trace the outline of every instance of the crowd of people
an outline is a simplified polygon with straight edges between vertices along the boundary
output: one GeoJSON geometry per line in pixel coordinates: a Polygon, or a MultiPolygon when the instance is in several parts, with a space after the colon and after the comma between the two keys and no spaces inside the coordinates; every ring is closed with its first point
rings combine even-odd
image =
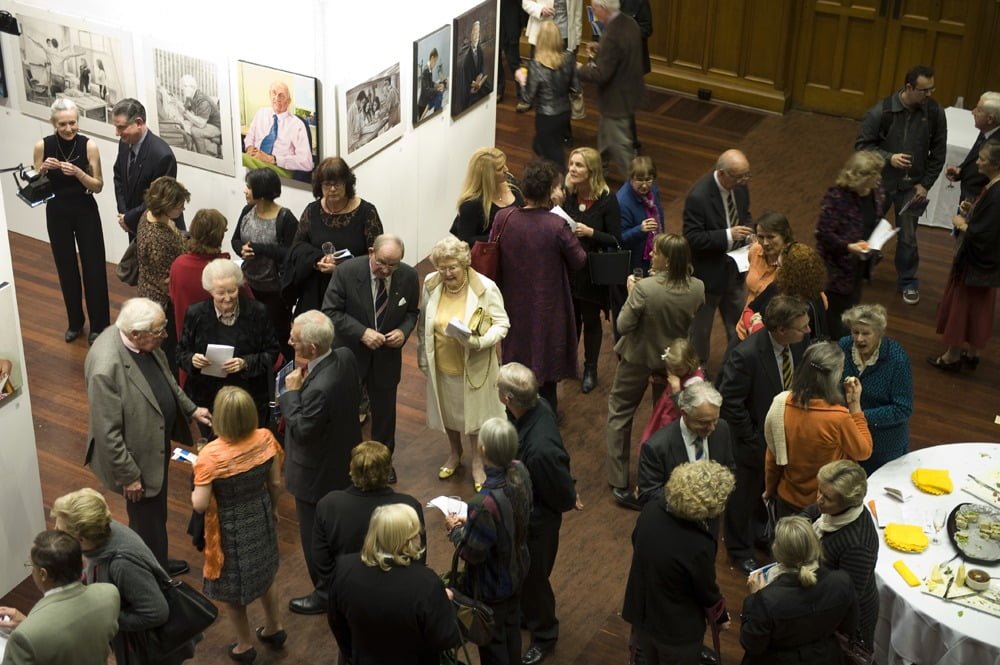
{"type": "MultiPolygon", "coordinates": [[[[33,616],[44,603],[88,603],[96,622],[64,637],[80,641],[75,662],[104,663],[109,642],[118,663],[181,662],[194,654],[195,640],[165,657],[148,654],[145,631],[167,620],[162,581],[189,571],[188,562],[169,557],[166,494],[173,441],[195,449],[194,424],[200,439],[193,471],[192,526],[204,543],[203,593],[224,606],[236,662],[254,662],[257,646],[281,650],[287,638],[275,583],[277,498],[286,490],[294,499],[309,584],[303,596],[289,599],[289,611],[326,615],[344,662],[433,663],[462,641],[453,606],[453,590],[475,598],[493,610],[492,638],[478,649],[483,665],[537,664],[552,652],[560,635],[551,577],[563,514],[583,507],[560,432],[558,383],[577,378],[582,353],[582,394],[598,387],[597,366],[608,317],[618,360],[606,408],[607,475],[614,501],[638,512],[622,616],[632,625],[631,657],[649,663],[717,663],[714,651],[702,645],[730,623],[714,560],[720,542],[751,590],[741,610],[744,663],[840,663],[838,633],[871,650],[879,601],[873,584],[878,539],[863,500],[869,474],[907,451],[913,387],[907,351],[890,337],[883,305],[862,302],[862,287],[881,255],[864,241],[888,207],[896,207],[898,288],[907,304],[919,302],[916,212],[943,167],[944,117],[932,94],[933,70],[915,66],[902,89],[868,111],[856,148],[818,207],[815,248],[794,239],[788,218],[750,213],[750,159],[737,148],[721,154],[684,198],[681,234],[666,232],[655,163],[636,153],[635,107],[642,94],[642,27],[617,0],[593,0],[594,14],[606,27],[600,46],[579,67],[567,52],[580,2],[526,2],[536,48],[527,70],[516,73],[522,109],[536,107],[535,157],[516,179],[496,147],[472,154],[451,234],[434,244],[423,284],[374,204],[360,197],[352,168],[340,157],[326,157],[315,167],[311,202],[297,217],[279,203],[282,182],[271,169],[250,169],[231,247],[240,263],[221,247],[229,222],[218,209],[198,209],[186,231],[183,214],[190,197],[136,100],[123,100],[112,109],[122,146],[114,169],[120,223],[135,239],[138,296],[123,303],[111,324],[101,250],[89,244],[99,223],[92,194],[101,191],[100,156],[77,128],[78,109],[62,98],[52,106],[53,134],[35,146],[35,162],[54,182],[57,198],[46,209],[55,260],[68,315],[67,343],[84,329],[83,299],[73,243],[79,243],[91,346],[84,369],[89,403],[88,465],[108,492],[124,496],[128,526],[115,521],[100,491],[84,488],[55,500],[51,514],[56,528],[39,534],[30,552],[32,575],[42,590],[63,588],[59,602],[47,597],[29,616],[0,607],[13,628],[4,665],[22,663],[48,632],[33,616]],[[397,397],[404,347],[415,330],[417,366],[426,377],[427,425],[448,439],[438,478],[450,479],[465,462],[475,491],[465,513],[445,517],[449,541],[456,547],[449,587],[427,568],[423,509],[415,497],[394,491],[397,397]],[[575,147],[563,158],[579,81],[597,83],[601,120],[597,148],[575,147]],[[648,385],[655,407],[635,447],[632,421],[648,385]],[[718,310],[728,344],[713,373],[709,345],[718,310]],[[602,254],[631,252],[609,284],[602,254]],[[261,599],[266,622],[253,632],[246,606],[261,599]],[[494,244],[497,264],[477,263],[476,244],[494,244]],[[616,193],[605,178],[614,167],[626,181],[616,193]],[[747,249],[749,268],[739,269],[733,250],[747,249]]],[[[982,134],[963,166],[946,174],[961,181],[964,201],[954,220],[959,243],[937,322],[947,350],[927,360],[939,370],[974,369],[991,334],[996,290],[1000,286],[1000,93],[985,93],[973,113],[982,134]]]]}

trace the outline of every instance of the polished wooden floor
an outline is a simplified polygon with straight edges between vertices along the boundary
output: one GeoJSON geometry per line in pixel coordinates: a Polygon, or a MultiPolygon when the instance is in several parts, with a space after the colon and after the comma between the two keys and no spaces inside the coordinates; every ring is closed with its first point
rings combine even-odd
{"type": "MultiPolygon", "coordinates": [[[[694,179],[711,169],[717,155],[728,147],[740,147],[748,154],[754,176],[751,186],[754,213],[777,209],[789,215],[799,239],[811,243],[820,198],[851,149],[857,122],[797,112],[780,117],[653,91],[638,119],[642,151],[652,156],[658,166],[670,230],[679,231],[682,196],[694,179]]],[[[604,471],[604,427],[607,393],[614,370],[614,355],[607,341],[602,351],[599,389],[582,396],[578,382],[566,380],[560,388],[563,434],[585,509],[565,516],[560,553],[553,576],[561,622],[561,641],[548,662],[590,664],[625,663],[628,626],[618,617],[631,554],[630,536],[637,513],[619,509],[610,497],[604,471]]],[[[97,482],[83,465],[88,407],[82,377],[87,346],[83,339],[67,346],[61,339],[66,322],[51,257],[45,244],[12,233],[11,239],[46,512],[56,496],[97,482]]],[[[992,422],[1000,400],[1000,383],[996,341],[992,341],[977,372],[946,376],[927,366],[924,357],[941,349],[933,323],[953,248],[951,238],[942,230],[921,229],[922,303],[913,307],[903,305],[895,291],[891,259],[884,262],[865,298],[885,303],[889,310],[889,334],[901,341],[913,360],[917,404],[911,423],[912,449],[956,441],[998,441],[1000,432],[992,422]]],[[[445,438],[424,425],[424,381],[416,367],[414,342],[404,349],[405,367],[399,393],[398,488],[425,502],[438,494],[472,495],[471,476],[464,468],[447,483],[436,480],[436,469],[448,454],[445,438]]],[[[284,653],[259,649],[258,663],[334,663],[337,649],[323,618],[285,614],[284,620],[290,636],[284,653]]],[[[293,501],[287,495],[280,504],[280,593],[285,600],[305,592],[309,584],[299,546],[293,501]]],[[[199,583],[201,558],[184,533],[189,513],[190,469],[175,462],[170,477],[170,521],[171,555],[188,559],[196,570],[188,578],[199,583]]],[[[510,94],[497,113],[497,143],[508,155],[511,168],[518,175],[529,156],[533,124],[532,114],[517,115],[510,94]]],[[[205,637],[194,663],[226,663],[225,647],[234,635],[222,619],[205,637]]],[[[445,539],[440,515],[428,509],[429,564],[439,571],[449,565],[451,549],[445,539]]],[[[737,616],[745,591],[743,580],[720,554],[716,572],[732,613],[737,616]]],[[[588,117],[573,124],[576,145],[595,145],[597,115],[592,90],[588,89],[588,117]]],[[[40,596],[28,580],[0,602],[27,610],[40,596]]],[[[737,625],[723,637],[723,656],[728,664],[741,658],[737,625]]],[[[109,271],[114,306],[134,294],[115,280],[109,271]]],[[[115,517],[125,520],[122,498],[108,495],[115,517]]],[[[721,352],[722,332],[715,330],[713,368],[721,352]]],[[[250,609],[252,625],[260,625],[262,611],[257,604],[250,609]]],[[[648,402],[635,417],[640,429],[650,411],[648,402]]]]}

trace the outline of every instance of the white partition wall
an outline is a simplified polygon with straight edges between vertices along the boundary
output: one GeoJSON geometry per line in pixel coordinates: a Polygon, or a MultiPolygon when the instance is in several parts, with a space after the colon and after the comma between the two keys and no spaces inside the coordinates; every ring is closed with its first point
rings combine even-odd
{"type": "MultiPolygon", "coordinates": [[[[20,583],[28,574],[21,564],[28,559],[28,553],[34,536],[45,527],[40,481],[28,385],[16,302],[6,217],[0,205],[0,358],[10,360],[15,368],[11,374],[18,391],[0,401],[0,596],[4,595],[20,583]]],[[[4,202],[5,194],[0,191],[0,204],[4,202]]],[[[23,205],[15,200],[14,205],[23,205]]]]}
{"type": "MultiPolygon", "coordinates": [[[[138,97],[148,108],[156,104],[149,91],[147,49],[152,44],[207,58],[222,58],[228,61],[234,121],[230,130],[238,147],[239,136],[235,61],[244,60],[317,78],[321,84],[321,157],[337,155],[336,87],[396,62],[401,64],[401,107],[404,130],[402,138],[355,168],[359,195],[377,205],[386,230],[400,235],[407,244],[407,259],[414,262],[427,255],[432,245],[446,233],[456,212],[455,204],[469,156],[477,148],[495,143],[495,100],[491,98],[453,121],[448,110],[413,129],[410,114],[414,41],[445,24],[482,0],[436,0],[432,2],[314,0],[286,6],[263,0],[246,0],[238,4],[177,0],[166,5],[137,5],[131,9],[103,0],[29,0],[21,4],[57,17],[70,17],[121,30],[131,35],[138,97]]],[[[0,168],[30,162],[33,144],[52,131],[50,124],[21,114],[14,93],[21,72],[15,36],[0,35],[11,98],[0,109],[0,168]]],[[[180,163],[177,177],[193,193],[187,217],[200,207],[218,208],[230,219],[230,234],[243,204],[243,168],[238,166],[234,178],[180,163]]],[[[111,180],[117,146],[115,141],[98,137],[106,185],[98,200],[102,216],[108,259],[115,262],[126,247],[126,235],[115,225],[116,211],[111,180]]],[[[10,230],[47,241],[43,209],[30,210],[14,202],[6,205],[10,230]]],[[[285,186],[280,202],[298,214],[313,197],[304,185],[285,186]]],[[[8,203],[17,192],[9,175],[0,180],[8,203]]],[[[17,4],[0,0],[0,9],[16,11],[17,4]]]]}

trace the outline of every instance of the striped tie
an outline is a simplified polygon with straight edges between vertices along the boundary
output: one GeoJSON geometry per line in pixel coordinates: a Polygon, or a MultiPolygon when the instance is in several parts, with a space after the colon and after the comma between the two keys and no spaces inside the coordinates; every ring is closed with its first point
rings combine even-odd
{"type": "Polygon", "coordinates": [[[732,190],[729,190],[727,198],[728,202],[727,219],[727,224],[729,228],[739,225],[739,216],[734,195],[732,190]]]}
{"type": "Polygon", "coordinates": [[[784,390],[791,390],[793,374],[792,362],[789,347],[785,346],[781,352],[782,362],[782,381],[784,390]]]}
{"type": "Polygon", "coordinates": [[[694,441],[695,451],[695,460],[697,461],[702,460],[705,456],[705,442],[704,438],[699,438],[694,441]]]}
{"type": "Polygon", "coordinates": [[[388,299],[386,288],[385,279],[377,278],[377,287],[374,304],[375,306],[375,316],[376,330],[382,333],[382,329],[383,318],[387,307],[388,299]]]}

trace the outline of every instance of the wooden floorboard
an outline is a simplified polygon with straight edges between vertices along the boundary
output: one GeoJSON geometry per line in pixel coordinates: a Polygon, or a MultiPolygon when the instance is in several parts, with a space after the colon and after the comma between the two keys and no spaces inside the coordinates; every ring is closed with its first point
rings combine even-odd
{"type": "MultiPolygon", "coordinates": [[[[753,213],[776,209],[789,215],[798,239],[811,243],[819,202],[851,148],[858,124],[854,121],[796,112],[780,117],[679,96],[665,91],[652,91],[637,119],[644,153],[651,155],[658,166],[669,230],[679,232],[683,195],[694,179],[709,171],[720,151],[738,146],[748,154],[754,176],[751,185],[753,213]]],[[[607,334],[601,357],[599,389],[582,396],[578,382],[566,380],[560,388],[563,434],[586,509],[566,515],[562,529],[560,554],[552,577],[561,621],[561,640],[549,661],[555,665],[624,663],[628,626],[618,617],[631,553],[630,536],[636,514],[616,507],[606,485],[604,465],[606,402],[615,362],[607,334]]],[[[97,485],[89,470],[81,466],[85,448],[87,407],[82,378],[86,341],[64,344],[65,317],[48,245],[13,233],[11,239],[46,514],[57,496],[79,487],[97,485]]],[[[1000,397],[996,340],[992,341],[977,372],[946,376],[927,366],[923,357],[941,350],[933,322],[954,247],[945,230],[920,229],[922,301],[916,308],[903,305],[895,292],[891,249],[864,297],[885,303],[889,310],[889,334],[901,341],[913,360],[917,404],[911,423],[913,449],[953,441],[997,441],[998,429],[992,422],[1000,397]]],[[[414,341],[405,346],[403,378],[399,389],[398,488],[425,502],[438,494],[472,495],[471,476],[465,467],[447,482],[437,481],[436,469],[447,455],[447,441],[424,425],[424,381],[416,367],[414,341]]],[[[260,649],[257,663],[334,663],[337,649],[323,618],[285,614],[284,621],[290,636],[283,654],[260,649]]],[[[309,582],[300,550],[293,501],[287,495],[279,502],[280,593],[285,601],[306,591],[309,582]]],[[[190,469],[175,462],[171,470],[169,496],[171,555],[188,558],[195,570],[188,580],[200,585],[201,557],[184,533],[189,513],[190,469]]],[[[516,114],[510,93],[497,115],[497,145],[507,153],[511,170],[518,175],[529,158],[534,123],[531,113],[516,114]]],[[[207,634],[194,663],[230,663],[223,649],[233,639],[228,625],[222,620],[207,634]]],[[[428,509],[429,564],[439,571],[449,566],[451,549],[444,536],[441,517],[428,509]]],[[[735,616],[745,593],[743,578],[730,569],[720,552],[717,568],[719,581],[735,616]]],[[[574,124],[574,145],[594,145],[598,118],[593,88],[586,88],[587,118],[574,124]]],[[[0,602],[27,609],[39,598],[29,579],[0,602]]],[[[723,651],[729,664],[740,658],[737,625],[723,636],[723,651]]],[[[113,309],[133,292],[115,279],[109,265],[113,309]]],[[[722,346],[722,332],[716,324],[711,364],[716,367],[722,346]]],[[[125,520],[122,498],[108,495],[116,519],[125,520]]],[[[651,409],[647,399],[635,417],[640,432],[651,409]]],[[[252,626],[261,623],[262,610],[256,605],[250,607],[252,626]]]]}

